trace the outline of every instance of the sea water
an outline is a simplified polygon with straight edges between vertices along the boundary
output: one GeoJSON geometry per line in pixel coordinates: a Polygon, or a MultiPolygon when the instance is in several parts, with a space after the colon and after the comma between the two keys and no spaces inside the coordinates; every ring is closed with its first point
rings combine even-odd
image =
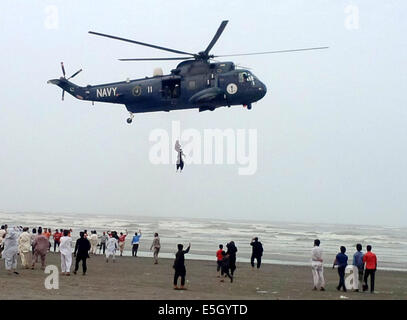
{"type": "Polygon", "coordinates": [[[316,224],[281,222],[237,220],[155,217],[104,216],[80,214],[13,213],[0,213],[0,224],[27,226],[31,228],[40,226],[53,229],[73,229],[74,240],[78,237],[80,231],[87,230],[90,235],[90,230],[96,230],[99,236],[104,231],[113,230],[120,232],[128,231],[124,255],[131,255],[131,238],[140,228],[142,235],[139,248],[138,256],[152,256],[150,249],[155,231],[159,234],[161,242],[160,258],[174,258],[178,243],[182,243],[185,247],[191,242],[191,249],[187,259],[195,259],[216,261],[215,255],[219,244],[225,245],[233,240],[238,249],[237,262],[250,262],[251,250],[250,242],[252,238],[257,236],[262,243],[264,248],[263,263],[287,264],[296,265],[310,265],[310,257],[314,239],[320,239],[325,266],[331,266],[341,245],[346,246],[350,264],[357,243],[361,243],[364,251],[368,244],[372,245],[372,251],[378,256],[378,269],[407,271],[407,227],[329,224],[316,224]]]}

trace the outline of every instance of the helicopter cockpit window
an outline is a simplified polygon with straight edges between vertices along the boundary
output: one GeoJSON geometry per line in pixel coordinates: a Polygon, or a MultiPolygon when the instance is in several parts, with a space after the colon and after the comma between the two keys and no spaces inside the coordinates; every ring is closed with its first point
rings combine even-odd
{"type": "Polygon", "coordinates": [[[247,81],[251,83],[252,86],[255,86],[255,83],[254,78],[250,73],[247,79],[247,81]]]}
{"type": "Polygon", "coordinates": [[[239,82],[242,83],[247,81],[248,75],[246,72],[242,72],[240,73],[239,74],[239,82]]]}
{"type": "Polygon", "coordinates": [[[254,80],[254,78],[250,73],[246,72],[242,72],[240,73],[239,74],[239,82],[241,83],[250,82],[253,86],[255,85],[254,80]]]}

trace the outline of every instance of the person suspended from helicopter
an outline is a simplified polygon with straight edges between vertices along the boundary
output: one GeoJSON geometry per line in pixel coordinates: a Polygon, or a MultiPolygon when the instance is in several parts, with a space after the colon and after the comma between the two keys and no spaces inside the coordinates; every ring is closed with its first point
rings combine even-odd
{"type": "Polygon", "coordinates": [[[182,171],[184,166],[184,162],[183,157],[185,157],[185,155],[182,150],[181,146],[179,142],[179,140],[177,140],[175,146],[175,150],[176,150],[178,154],[177,157],[176,167],[176,171],[177,173],[179,169],[180,171],[181,173],[182,171]]]}

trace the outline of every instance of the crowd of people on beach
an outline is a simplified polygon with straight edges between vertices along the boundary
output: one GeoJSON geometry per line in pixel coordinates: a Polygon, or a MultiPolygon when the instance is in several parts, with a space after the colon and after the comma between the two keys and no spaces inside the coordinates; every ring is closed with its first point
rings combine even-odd
{"type": "MultiPolygon", "coordinates": [[[[73,249],[72,237],[73,229],[57,229],[52,233],[51,228],[33,228],[30,233],[29,227],[10,227],[2,225],[0,231],[0,255],[5,261],[5,269],[11,274],[20,274],[17,270],[17,256],[21,257],[21,267],[25,269],[34,269],[37,262],[41,261],[41,268],[45,270],[47,253],[52,251],[51,238],[53,242],[53,253],[59,251],[61,258],[61,275],[70,276],[72,264],[72,255],[75,259],[74,274],[78,272],[80,263],[82,263],[82,274],[86,276],[87,268],[87,260],[91,255],[104,254],[107,263],[116,261],[116,252],[119,251],[122,257],[128,232],[104,231],[100,236],[95,229],[89,233],[85,230],[80,232],[73,249]]],[[[353,284],[354,291],[368,291],[367,281],[370,276],[370,291],[374,293],[375,275],[377,267],[377,258],[369,244],[366,248],[367,252],[363,253],[361,244],[357,244],[355,253],[353,257],[353,273],[354,277],[353,284]]],[[[226,277],[233,282],[236,265],[236,257],[238,250],[233,240],[226,244],[226,252],[222,243],[216,253],[216,266],[217,276],[222,283],[226,277]]],[[[311,255],[311,262],[314,285],[313,290],[325,291],[325,282],[323,272],[323,263],[322,250],[320,246],[320,239],[315,239],[311,255]]],[[[184,250],[183,244],[178,244],[173,266],[174,270],[173,289],[186,290],[185,283],[186,272],[185,261],[185,254],[189,253],[191,244],[184,250]],[[178,284],[178,278],[181,278],[180,288],[178,284]]],[[[345,246],[341,246],[340,251],[336,256],[332,268],[338,267],[339,283],[336,290],[348,291],[345,284],[345,271],[348,264],[348,259],[345,246]]],[[[252,268],[260,269],[263,252],[263,246],[257,236],[251,240],[252,254],[250,260],[252,268]]],[[[155,233],[150,249],[153,253],[154,264],[158,264],[158,257],[161,246],[159,234],[155,233]]],[[[140,229],[134,235],[131,240],[132,256],[136,258],[142,234],[140,229]]]]}
{"type": "MultiPolygon", "coordinates": [[[[0,230],[0,254],[5,261],[5,268],[9,273],[20,274],[17,270],[17,257],[21,256],[21,267],[25,269],[34,269],[37,262],[41,261],[41,268],[45,270],[47,253],[52,252],[51,240],[53,240],[53,253],[59,251],[61,258],[61,274],[69,276],[72,265],[72,255],[75,259],[74,273],[76,275],[82,262],[82,274],[86,276],[87,268],[87,259],[92,255],[103,254],[106,258],[106,263],[116,261],[116,252],[119,251],[122,257],[128,232],[105,231],[99,236],[96,230],[80,232],[73,249],[72,237],[73,229],[55,229],[53,233],[51,228],[34,228],[30,231],[28,227],[9,227],[3,224],[0,230]]],[[[220,249],[216,252],[218,277],[224,282],[224,277],[228,277],[233,283],[233,276],[236,269],[236,254],[238,250],[233,240],[226,244],[226,251],[223,250],[223,244],[219,245],[220,249]]],[[[175,260],[173,266],[175,272],[174,277],[174,289],[185,290],[185,278],[186,274],[185,261],[185,256],[190,250],[190,244],[185,251],[182,244],[177,244],[178,250],[175,255],[175,260]],[[181,287],[177,286],[178,278],[181,278],[181,287]]],[[[251,257],[251,266],[255,267],[254,260],[256,260],[258,270],[261,265],[261,257],[263,253],[263,247],[256,236],[250,244],[253,248],[253,253],[251,257]]],[[[155,233],[150,249],[153,253],[154,264],[158,264],[158,257],[161,246],[159,234],[155,233]]],[[[141,229],[137,231],[131,240],[132,256],[136,258],[142,234],[141,229]]]]}
{"type": "MultiPolygon", "coordinates": [[[[53,251],[55,254],[58,250],[61,255],[61,266],[62,274],[69,276],[72,264],[72,255],[76,258],[74,272],[75,275],[79,268],[79,264],[82,263],[83,276],[87,270],[87,259],[92,255],[98,255],[97,251],[106,256],[106,262],[108,263],[111,257],[114,263],[116,256],[116,251],[120,252],[121,257],[123,253],[126,239],[128,232],[106,231],[100,237],[94,229],[89,235],[87,230],[81,231],[73,249],[72,246],[72,229],[57,229],[52,233],[51,228],[33,228],[30,233],[29,227],[23,227],[19,226],[10,228],[6,225],[2,225],[0,231],[0,255],[5,261],[5,268],[9,273],[20,274],[17,270],[17,262],[18,254],[21,258],[21,266],[25,269],[34,269],[37,262],[41,261],[41,269],[45,269],[47,253],[52,252],[51,240],[53,240],[53,251]]],[[[141,234],[141,230],[132,238],[132,254],[136,257],[141,234]]]]}

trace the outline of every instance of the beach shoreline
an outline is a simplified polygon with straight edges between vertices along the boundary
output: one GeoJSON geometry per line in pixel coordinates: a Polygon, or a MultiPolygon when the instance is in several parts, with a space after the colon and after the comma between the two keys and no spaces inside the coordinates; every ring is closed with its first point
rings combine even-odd
{"type": "MultiPolygon", "coordinates": [[[[338,278],[337,269],[325,268],[326,292],[312,291],[312,276],[310,267],[302,266],[263,264],[259,270],[244,262],[238,262],[233,284],[227,278],[223,283],[217,278],[216,267],[216,261],[210,261],[189,259],[187,253],[186,258],[187,280],[186,285],[189,290],[181,291],[173,290],[172,282],[174,273],[172,267],[173,259],[159,257],[159,264],[154,265],[152,256],[148,257],[116,257],[116,262],[106,263],[105,257],[101,255],[92,256],[88,261],[88,273],[83,277],[81,266],[77,275],[65,276],[59,274],[59,289],[45,289],[46,278],[53,274],[45,274],[38,263],[35,270],[27,269],[21,269],[19,256],[18,275],[7,273],[4,269],[4,260],[1,260],[0,275],[0,281],[2,285],[0,292],[0,300],[43,300],[86,300],[90,299],[127,300],[177,300],[181,299],[194,300],[204,299],[217,300],[365,300],[377,299],[384,300],[407,299],[407,272],[378,270],[376,278],[376,294],[337,291],[338,278]]],[[[47,265],[56,265],[60,271],[60,253],[48,253],[47,258],[47,265]]]]}
{"type": "MultiPolygon", "coordinates": [[[[308,267],[310,264],[310,260],[309,262],[301,261],[277,260],[278,259],[266,259],[262,258],[262,265],[266,264],[275,265],[291,266],[308,267]]],[[[196,254],[190,253],[189,255],[190,259],[188,260],[207,261],[214,261],[214,255],[196,254]]],[[[380,271],[388,271],[407,272],[407,267],[403,268],[383,267],[379,266],[378,269],[380,271]]],[[[172,259],[175,257],[175,253],[161,252],[160,253],[161,258],[168,259],[172,259]]],[[[137,254],[140,257],[146,258],[151,256],[152,252],[142,251],[139,250],[137,254]]],[[[237,257],[237,262],[250,264],[250,257],[237,257]]],[[[123,250],[123,256],[128,257],[132,256],[131,250],[123,250]]],[[[332,267],[332,264],[324,263],[324,268],[332,267]]],[[[127,246],[124,247],[127,248],[127,246]]]]}

